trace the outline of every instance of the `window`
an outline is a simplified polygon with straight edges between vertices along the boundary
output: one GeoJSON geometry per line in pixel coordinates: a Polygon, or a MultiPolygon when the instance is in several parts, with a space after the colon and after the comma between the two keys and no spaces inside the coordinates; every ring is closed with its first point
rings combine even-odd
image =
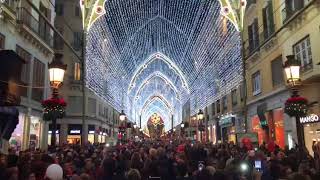
{"type": "Polygon", "coordinates": [[[258,19],[256,18],[253,23],[249,26],[248,27],[249,46],[249,52],[252,53],[259,47],[259,40],[258,23],[258,19]]]}
{"type": "Polygon", "coordinates": [[[89,97],[88,100],[88,111],[89,115],[94,116],[96,115],[96,99],[92,98],[89,97]]]}
{"type": "Polygon", "coordinates": [[[296,59],[300,61],[301,63],[301,70],[302,72],[312,68],[312,54],[310,42],[310,38],[308,35],[307,37],[303,39],[293,46],[294,56],[295,54],[296,59]]]}
{"type": "Polygon", "coordinates": [[[98,112],[99,116],[103,117],[103,106],[100,102],[99,105],[99,111],[98,112]]]}
{"type": "Polygon", "coordinates": [[[78,17],[80,16],[80,10],[79,6],[75,6],[75,16],[78,17]]]}
{"type": "MultiPolygon", "coordinates": [[[[20,57],[26,61],[26,63],[22,65],[21,76],[21,81],[24,85],[28,85],[29,83],[30,74],[30,70],[31,54],[22,48],[18,45],[16,45],[16,52],[20,57]]],[[[27,97],[27,87],[23,87],[22,90],[21,95],[27,97]]]]}
{"type": "Polygon", "coordinates": [[[268,1],[268,5],[262,10],[263,18],[264,38],[265,40],[269,38],[274,32],[275,30],[274,23],[273,8],[272,1],[268,1]]]}
{"type": "Polygon", "coordinates": [[[235,88],[233,91],[232,89],[231,95],[232,101],[232,105],[235,106],[236,106],[238,102],[237,101],[237,91],[235,88]]]}
{"type": "Polygon", "coordinates": [[[81,47],[82,41],[82,35],[81,37],[82,33],[80,32],[74,32],[73,35],[73,46],[76,51],[79,51],[81,47]]]}
{"type": "Polygon", "coordinates": [[[5,48],[5,36],[0,33],[0,50],[5,48]]]}
{"type": "Polygon", "coordinates": [[[81,79],[81,75],[80,77],[81,73],[81,70],[80,63],[75,63],[74,66],[74,80],[78,81],[81,79]]]}
{"type": "Polygon", "coordinates": [[[243,82],[241,85],[240,83],[240,97],[241,103],[243,101],[245,96],[246,91],[246,87],[243,82]]]}
{"type": "Polygon", "coordinates": [[[224,113],[227,109],[227,96],[225,96],[222,98],[223,111],[224,113]]]}
{"type": "Polygon", "coordinates": [[[282,11],[283,16],[283,20],[284,22],[288,20],[295,12],[301,9],[308,3],[309,3],[310,0],[285,0],[285,7],[282,11]]]}
{"type": "Polygon", "coordinates": [[[216,104],[217,108],[217,113],[220,113],[220,100],[217,100],[216,104]]]}
{"type": "Polygon", "coordinates": [[[212,116],[215,116],[215,103],[213,103],[212,106],[212,116]]]}
{"type": "Polygon", "coordinates": [[[73,114],[81,113],[82,111],[82,107],[81,105],[83,101],[83,98],[80,96],[69,96],[68,98],[69,102],[68,100],[67,112],[73,114]]]}
{"type": "Polygon", "coordinates": [[[58,16],[63,16],[64,14],[64,4],[58,4],[58,2],[55,6],[55,11],[58,16]]]}
{"type": "Polygon", "coordinates": [[[34,57],[33,68],[33,77],[32,86],[35,88],[32,88],[32,99],[39,102],[43,100],[43,96],[44,90],[42,87],[44,87],[45,77],[45,64],[43,63],[39,60],[35,58],[34,57]],[[38,87],[40,88],[37,88],[38,87]]]}
{"type": "Polygon", "coordinates": [[[257,95],[261,93],[261,82],[260,71],[258,71],[252,75],[252,91],[254,96],[257,95]]]}
{"type": "Polygon", "coordinates": [[[256,0],[248,0],[247,3],[247,7],[251,7],[249,6],[256,3],[256,0]]]}
{"type": "Polygon", "coordinates": [[[280,56],[271,62],[272,78],[273,87],[281,85],[284,83],[283,71],[282,56],[280,56]]]}

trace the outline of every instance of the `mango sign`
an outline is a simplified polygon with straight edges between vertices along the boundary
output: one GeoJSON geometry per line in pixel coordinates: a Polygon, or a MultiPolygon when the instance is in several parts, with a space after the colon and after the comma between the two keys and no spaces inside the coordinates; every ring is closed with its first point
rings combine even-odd
{"type": "Polygon", "coordinates": [[[311,115],[304,117],[300,117],[300,123],[304,124],[305,123],[312,123],[319,122],[319,116],[315,114],[311,114],[311,115]]]}

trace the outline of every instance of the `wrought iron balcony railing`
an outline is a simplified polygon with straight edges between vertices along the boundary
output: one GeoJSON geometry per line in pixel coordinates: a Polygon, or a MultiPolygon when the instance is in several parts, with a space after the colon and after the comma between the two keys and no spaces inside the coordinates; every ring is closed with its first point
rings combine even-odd
{"type": "Polygon", "coordinates": [[[53,48],[53,34],[54,32],[50,25],[40,16],[38,17],[40,18],[35,18],[28,10],[22,7],[20,8],[18,8],[18,17],[17,19],[18,23],[22,24],[26,26],[32,31],[39,36],[41,40],[42,40],[51,48],[53,48]]]}

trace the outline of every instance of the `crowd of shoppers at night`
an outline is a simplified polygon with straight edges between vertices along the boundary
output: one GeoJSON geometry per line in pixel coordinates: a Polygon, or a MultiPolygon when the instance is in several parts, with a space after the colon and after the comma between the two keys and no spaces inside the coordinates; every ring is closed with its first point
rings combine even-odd
{"type": "Polygon", "coordinates": [[[117,180],[146,180],[150,179],[157,180],[233,180],[276,180],[280,179],[299,180],[320,180],[319,166],[320,144],[314,144],[314,151],[312,157],[304,148],[280,149],[277,145],[263,144],[258,147],[251,146],[246,146],[242,144],[236,145],[232,143],[222,143],[215,145],[211,143],[204,143],[188,141],[174,140],[140,140],[114,146],[110,146],[103,144],[88,144],[85,146],[67,144],[53,148],[52,147],[46,152],[38,150],[32,151],[15,152],[11,150],[8,155],[1,155],[0,174],[0,179],[17,180],[117,180]]]}

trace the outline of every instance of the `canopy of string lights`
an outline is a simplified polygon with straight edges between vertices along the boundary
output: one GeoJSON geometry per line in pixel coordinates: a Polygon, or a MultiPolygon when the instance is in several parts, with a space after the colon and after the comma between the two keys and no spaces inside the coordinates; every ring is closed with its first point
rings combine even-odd
{"type": "Polygon", "coordinates": [[[218,0],[190,0],[186,1],[174,0],[108,0],[103,3],[104,10],[99,9],[104,14],[93,23],[87,33],[86,46],[86,83],[88,87],[118,110],[124,110],[129,120],[138,122],[141,114],[142,125],[146,126],[148,120],[152,114],[157,113],[163,118],[166,130],[171,129],[171,118],[173,117],[175,125],[180,124],[182,117],[182,108],[186,103],[190,103],[191,115],[195,113],[223,96],[239,85],[242,80],[241,47],[239,33],[234,26],[221,15],[221,7],[218,0]]]}

